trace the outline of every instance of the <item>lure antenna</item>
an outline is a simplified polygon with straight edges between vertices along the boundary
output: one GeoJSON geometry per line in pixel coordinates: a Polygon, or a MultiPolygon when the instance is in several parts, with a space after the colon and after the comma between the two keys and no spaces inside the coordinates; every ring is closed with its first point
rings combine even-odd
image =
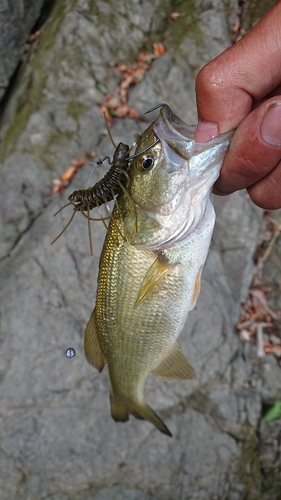
{"type": "Polygon", "coordinates": [[[117,147],[113,139],[110,129],[109,130],[108,120],[107,120],[105,112],[103,112],[103,116],[104,116],[105,123],[109,137],[114,148],[116,149],[117,147]]]}

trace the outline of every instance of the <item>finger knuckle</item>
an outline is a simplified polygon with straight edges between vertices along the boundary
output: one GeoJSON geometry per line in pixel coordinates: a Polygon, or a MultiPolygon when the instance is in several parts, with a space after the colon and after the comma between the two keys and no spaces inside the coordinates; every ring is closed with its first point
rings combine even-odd
{"type": "Polygon", "coordinates": [[[199,72],[196,79],[196,91],[202,93],[206,95],[211,95],[213,96],[218,93],[221,92],[221,88],[224,84],[225,79],[223,70],[218,62],[212,61],[204,66],[199,72]]]}

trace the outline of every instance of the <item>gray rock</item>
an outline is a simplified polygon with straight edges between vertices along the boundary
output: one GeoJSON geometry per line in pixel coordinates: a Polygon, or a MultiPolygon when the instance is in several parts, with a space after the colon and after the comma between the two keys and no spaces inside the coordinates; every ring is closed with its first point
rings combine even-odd
{"type": "MultiPolygon", "coordinates": [[[[74,189],[94,184],[106,171],[107,166],[93,168],[87,163],[64,194],[50,197],[45,192],[69,165],[71,158],[82,156],[96,148],[98,158],[113,152],[98,106],[104,99],[96,84],[101,83],[112,93],[118,82],[118,72],[108,66],[108,62],[132,63],[140,49],[152,50],[153,41],[163,41],[169,49],[165,55],[154,62],[151,69],[130,94],[130,105],[143,112],[159,102],[167,101],[181,117],[191,123],[196,121],[194,78],[201,66],[229,45],[229,28],[235,13],[236,1],[188,2],[180,7],[182,15],[176,23],[168,15],[175,8],[171,2],[122,1],[118,10],[113,2],[80,0],[69,2],[57,0],[36,47],[22,68],[15,88],[4,110],[1,132],[1,257],[0,269],[1,289],[0,371],[1,399],[0,426],[1,432],[0,489],[4,500],[37,500],[50,497],[56,500],[121,499],[167,500],[258,499],[262,495],[260,463],[265,463],[265,452],[257,453],[257,435],[263,399],[270,404],[277,395],[277,383],[272,390],[276,369],[269,376],[266,368],[256,387],[247,384],[252,375],[251,359],[246,347],[239,342],[234,329],[239,317],[240,302],[244,300],[254,269],[251,258],[260,239],[261,212],[241,192],[216,201],[218,216],[212,247],[203,275],[201,293],[196,307],[189,316],[179,342],[199,375],[195,381],[166,382],[149,376],[146,387],[147,399],[167,423],[174,437],[168,440],[148,423],[132,419],[124,425],[112,421],[109,408],[109,381],[106,371],[100,375],[86,363],[83,352],[83,332],[94,305],[99,258],[105,232],[101,223],[92,223],[94,257],[90,257],[86,220],[78,213],[69,228],[52,247],[49,243],[65,226],[72,212],[70,206],[52,218],[74,189]],[[64,352],[69,347],[76,349],[76,357],[67,360],[64,352]]],[[[112,132],[115,141],[131,144],[146,125],[129,120],[117,120],[112,132]]]]}
{"type": "Polygon", "coordinates": [[[281,449],[280,445],[281,441],[281,433],[280,418],[276,420],[268,422],[262,421],[260,427],[260,445],[259,449],[260,457],[260,461],[263,473],[263,491],[262,500],[277,500],[280,498],[281,484],[281,449]]]}
{"type": "Polygon", "coordinates": [[[215,206],[218,214],[215,227],[213,241],[213,245],[221,254],[228,281],[232,291],[234,300],[238,306],[245,301],[254,271],[253,255],[257,244],[257,234],[261,227],[262,217],[263,211],[254,205],[247,197],[246,191],[239,191],[227,197],[215,197],[215,206]],[[225,219],[229,220],[229,225],[225,225],[225,219]],[[232,231],[235,226],[236,232],[232,231]]]}
{"type": "Polygon", "coordinates": [[[0,58],[1,62],[0,69],[0,100],[9,84],[10,79],[19,63],[24,55],[24,51],[27,50],[26,45],[29,34],[39,16],[44,0],[0,0],[0,58]]]}

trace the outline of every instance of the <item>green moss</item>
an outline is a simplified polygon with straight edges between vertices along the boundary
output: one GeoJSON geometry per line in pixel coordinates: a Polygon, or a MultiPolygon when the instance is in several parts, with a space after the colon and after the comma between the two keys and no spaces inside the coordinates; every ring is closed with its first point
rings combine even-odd
{"type": "Polygon", "coordinates": [[[30,116],[42,103],[42,91],[44,86],[45,80],[40,69],[38,67],[37,71],[31,72],[27,76],[23,75],[19,75],[19,80],[22,76],[22,83],[19,94],[16,100],[13,111],[14,117],[3,138],[0,157],[2,160],[6,152],[11,152],[16,144],[18,138],[24,129],[30,116]]]}
{"type": "Polygon", "coordinates": [[[243,25],[247,32],[258,22],[260,18],[264,16],[268,11],[276,2],[276,0],[247,0],[245,7],[245,13],[243,17],[243,25]]]}
{"type": "MultiPolygon", "coordinates": [[[[240,452],[239,457],[235,454],[233,460],[229,460],[229,464],[233,466],[229,472],[229,478],[236,477],[239,484],[243,484],[244,488],[243,495],[241,492],[241,500],[249,500],[260,499],[261,483],[261,475],[258,451],[258,446],[257,429],[248,423],[241,424],[231,427],[231,433],[227,422],[221,414],[219,406],[210,399],[208,394],[199,391],[186,399],[185,406],[193,409],[211,417],[221,431],[225,432],[235,439],[239,444],[240,452]]],[[[222,499],[229,498],[223,495],[222,499]]],[[[220,496],[215,499],[219,500],[220,496]]]]}
{"type": "Polygon", "coordinates": [[[98,12],[97,6],[96,4],[96,0],[89,0],[88,3],[88,8],[91,14],[94,15],[92,14],[97,14],[98,12]]]}
{"type": "Polygon", "coordinates": [[[262,472],[263,479],[262,492],[262,500],[280,500],[281,484],[281,465],[274,468],[268,469],[264,469],[262,472]]]}
{"type": "Polygon", "coordinates": [[[169,17],[167,28],[167,35],[166,39],[170,47],[176,51],[180,50],[180,45],[188,36],[192,36],[193,40],[198,44],[203,44],[204,40],[200,28],[200,14],[202,11],[202,7],[192,0],[183,1],[176,1],[172,2],[172,11],[180,13],[180,16],[176,22],[169,17]]]}
{"type": "Polygon", "coordinates": [[[29,118],[37,109],[41,108],[44,103],[44,95],[43,90],[50,70],[50,66],[53,67],[53,60],[48,59],[47,53],[52,49],[56,41],[56,36],[59,30],[68,10],[72,9],[78,0],[58,0],[55,4],[50,18],[44,26],[37,46],[27,62],[22,67],[19,73],[17,81],[18,88],[16,88],[13,107],[10,111],[11,118],[10,123],[3,136],[0,155],[0,160],[4,159],[6,155],[11,153],[16,146],[18,139],[25,128],[29,118]]]}
{"type": "Polygon", "coordinates": [[[23,152],[30,154],[36,157],[40,158],[40,162],[42,162],[46,171],[54,172],[58,172],[62,170],[67,166],[68,157],[63,154],[61,158],[58,153],[59,150],[65,151],[69,143],[73,140],[75,133],[70,131],[66,131],[62,132],[54,128],[48,138],[47,142],[43,144],[32,144],[29,148],[25,147],[23,152]]]}
{"type": "Polygon", "coordinates": [[[56,36],[60,29],[63,22],[68,11],[71,11],[78,0],[57,0],[54,5],[51,16],[46,23],[42,31],[42,33],[38,47],[38,51],[43,52],[51,50],[56,40],[56,36]]]}
{"type": "Polygon", "coordinates": [[[259,459],[258,454],[258,440],[253,428],[248,424],[249,431],[245,440],[241,441],[241,454],[242,460],[240,460],[239,465],[238,476],[242,482],[245,487],[245,491],[246,495],[242,497],[248,500],[252,500],[260,498],[261,486],[261,475],[259,459]]]}
{"type": "Polygon", "coordinates": [[[72,118],[76,121],[79,119],[80,115],[84,113],[87,109],[87,105],[86,107],[84,104],[77,101],[70,101],[67,106],[66,113],[72,118]]]}

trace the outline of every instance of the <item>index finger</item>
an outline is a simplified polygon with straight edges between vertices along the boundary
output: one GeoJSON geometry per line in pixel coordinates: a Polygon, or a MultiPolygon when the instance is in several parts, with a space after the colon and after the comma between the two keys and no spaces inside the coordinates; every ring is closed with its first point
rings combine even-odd
{"type": "MultiPolygon", "coordinates": [[[[218,128],[218,133],[222,133],[237,127],[251,110],[253,102],[261,99],[278,85],[281,80],[281,65],[277,63],[280,59],[281,49],[280,27],[281,11],[281,0],[279,0],[252,30],[238,42],[201,69],[196,80],[196,92],[199,122],[214,124],[218,128]]],[[[201,140],[197,130],[195,140],[201,140]]]]}

